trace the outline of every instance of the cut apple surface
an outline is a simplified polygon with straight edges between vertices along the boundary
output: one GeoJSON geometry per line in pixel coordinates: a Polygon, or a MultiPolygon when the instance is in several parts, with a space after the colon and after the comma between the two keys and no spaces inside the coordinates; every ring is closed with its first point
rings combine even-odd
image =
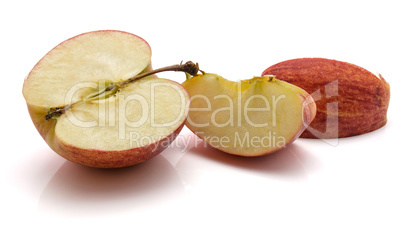
{"type": "Polygon", "coordinates": [[[151,69],[151,51],[147,42],[137,36],[119,31],[96,31],[83,34],[70,39],[57,46],[38,62],[25,80],[23,88],[23,93],[32,119],[39,132],[53,150],[68,160],[93,167],[110,168],[129,166],[142,162],[158,154],[168,146],[179,133],[185,122],[188,112],[188,94],[184,87],[173,81],[150,76],[133,81],[128,81],[135,76],[151,69]]]}
{"type": "Polygon", "coordinates": [[[183,83],[190,95],[190,111],[185,125],[198,136],[213,147],[228,153],[241,156],[258,156],[268,154],[280,149],[292,142],[299,136],[313,119],[316,111],[314,102],[309,94],[303,90],[295,86],[271,77],[255,77],[251,79],[237,82],[229,81],[215,74],[202,74],[190,78],[183,83]]]}
{"type": "Polygon", "coordinates": [[[377,76],[365,69],[356,65],[350,63],[322,58],[302,58],[284,61],[269,67],[263,72],[263,76],[269,75],[273,75],[277,78],[288,82],[302,88],[312,95],[317,104],[317,115],[314,120],[308,128],[301,136],[305,138],[322,138],[320,139],[348,137],[367,133],[375,130],[385,125],[387,121],[387,113],[390,97],[390,86],[382,76],[377,76]]]}

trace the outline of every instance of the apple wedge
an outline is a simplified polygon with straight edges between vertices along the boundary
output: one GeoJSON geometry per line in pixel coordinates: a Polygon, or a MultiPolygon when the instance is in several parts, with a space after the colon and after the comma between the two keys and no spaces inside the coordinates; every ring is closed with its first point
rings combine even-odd
{"type": "Polygon", "coordinates": [[[255,77],[251,79],[237,82],[229,81],[215,74],[204,73],[187,79],[183,84],[190,94],[190,111],[185,125],[198,136],[213,147],[227,153],[242,156],[259,156],[269,154],[282,148],[299,137],[315,116],[316,110],[314,101],[308,93],[298,87],[269,76],[265,77],[255,77]]]}
{"type": "Polygon", "coordinates": [[[151,50],[147,42],[141,38],[132,34],[119,31],[108,30],[90,32],[79,35],[63,42],[54,48],[37,63],[24,81],[23,92],[31,118],[38,131],[50,147],[57,153],[68,160],[88,166],[103,168],[113,168],[129,166],[143,162],[155,156],[165,149],[176,137],[184,125],[188,112],[188,101],[189,95],[183,86],[173,81],[152,76],[147,76],[157,72],[167,70],[181,70],[185,65],[173,66],[163,70],[151,71],[151,50]]]}
{"type": "Polygon", "coordinates": [[[307,129],[301,136],[305,138],[318,138],[322,139],[347,137],[364,134],[378,129],[385,125],[387,121],[387,111],[390,99],[390,86],[381,75],[377,76],[365,69],[356,65],[350,63],[322,58],[301,58],[284,61],[267,68],[261,75],[273,75],[277,78],[283,80],[300,87],[312,95],[317,104],[317,116],[307,129]]]}

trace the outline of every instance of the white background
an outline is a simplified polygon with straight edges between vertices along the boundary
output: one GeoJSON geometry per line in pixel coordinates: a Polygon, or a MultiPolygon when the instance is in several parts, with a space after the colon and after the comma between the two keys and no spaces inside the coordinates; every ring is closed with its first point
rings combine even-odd
{"type": "MultiPolygon", "coordinates": [[[[2,133],[1,164],[0,225],[40,224],[45,225],[83,224],[90,222],[107,225],[129,224],[136,225],[191,225],[198,224],[219,225],[402,225],[402,152],[400,143],[401,109],[398,102],[402,96],[399,86],[402,82],[402,17],[400,1],[355,1],[351,0],[325,1],[277,1],[175,1],[82,1],[15,1],[0,2],[1,41],[0,46],[2,89],[1,123],[2,133]],[[152,160],[134,167],[114,170],[93,169],[68,162],[53,152],[40,137],[30,120],[21,91],[24,78],[40,58],[60,42],[84,32],[102,29],[115,29],[137,34],[149,42],[153,51],[152,61],[155,68],[190,60],[198,62],[203,70],[221,75],[232,80],[246,79],[258,75],[269,66],[284,60],[301,57],[322,57],[350,62],[382,74],[391,85],[391,100],[387,125],[379,130],[365,135],[332,141],[298,139],[286,149],[267,157],[247,159],[231,156],[202,146],[187,129],[183,130],[174,146],[152,160]]],[[[182,73],[167,73],[162,75],[183,83],[185,77],[182,73]]]]}

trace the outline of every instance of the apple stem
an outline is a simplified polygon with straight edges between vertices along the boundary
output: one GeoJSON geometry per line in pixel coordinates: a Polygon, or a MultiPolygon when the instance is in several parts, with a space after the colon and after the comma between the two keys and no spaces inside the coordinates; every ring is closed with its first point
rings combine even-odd
{"type": "Polygon", "coordinates": [[[180,64],[165,67],[139,74],[133,77],[123,81],[115,83],[111,83],[105,88],[98,93],[95,94],[88,97],[83,100],[65,106],[59,107],[50,108],[48,112],[45,116],[46,121],[52,119],[56,119],[62,115],[62,114],[69,109],[75,104],[82,101],[95,100],[104,99],[109,97],[117,93],[120,89],[120,88],[125,86],[137,80],[150,75],[162,72],[169,71],[178,71],[185,72],[187,76],[189,75],[193,76],[197,76],[198,71],[204,72],[199,69],[198,63],[194,63],[188,60],[185,64],[180,63],[180,64]]]}
{"type": "Polygon", "coordinates": [[[198,63],[194,63],[190,61],[188,61],[184,64],[180,63],[181,64],[169,66],[157,69],[140,74],[121,82],[116,84],[117,86],[122,87],[126,86],[126,85],[144,77],[154,74],[162,72],[171,71],[181,71],[192,76],[196,76],[199,70],[199,68],[198,63]]]}

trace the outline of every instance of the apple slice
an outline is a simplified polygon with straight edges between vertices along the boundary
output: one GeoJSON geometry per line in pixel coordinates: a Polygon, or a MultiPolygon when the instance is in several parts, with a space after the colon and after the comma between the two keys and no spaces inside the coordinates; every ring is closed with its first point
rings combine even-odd
{"type": "Polygon", "coordinates": [[[390,97],[390,86],[381,75],[379,77],[367,70],[356,65],[340,61],[321,58],[302,58],[283,61],[268,68],[261,74],[266,75],[274,75],[279,79],[283,80],[300,87],[310,93],[316,102],[317,106],[317,116],[308,128],[301,136],[305,138],[335,138],[348,137],[367,133],[375,130],[385,125],[387,121],[387,113],[390,97]]]}
{"type": "Polygon", "coordinates": [[[316,111],[314,101],[308,93],[298,87],[271,77],[255,77],[251,79],[235,82],[227,80],[215,74],[204,74],[189,78],[183,84],[190,94],[190,111],[185,125],[198,136],[213,147],[227,153],[242,156],[259,156],[271,153],[284,147],[295,140],[305,129],[315,116],[316,111]]]}
{"type": "Polygon", "coordinates": [[[187,65],[178,65],[155,71],[151,71],[151,50],[147,42],[139,37],[125,32],[108,30],[85,33],[64,41],[53,49],[39,61],[24,81],[23,92],[31,118],[38,131],[50,147],[57,153],[70,161],[89,166],[103,168],[112,168],[129,166],[143,162],[155,156],[167,147],[176,137],[184,125],[188,112],[188,101],[189,95],[183,86],[173,81],[152,76],[147,76],[157,72],[167,70],[181,70],[187,65]]]}

